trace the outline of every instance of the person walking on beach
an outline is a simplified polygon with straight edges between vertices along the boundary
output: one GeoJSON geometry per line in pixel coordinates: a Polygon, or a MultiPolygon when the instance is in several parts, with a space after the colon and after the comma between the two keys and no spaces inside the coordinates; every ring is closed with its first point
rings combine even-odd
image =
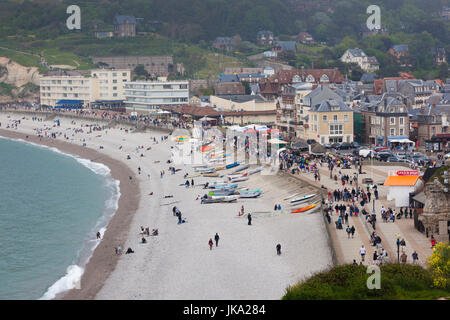
{"type": "Polygon", "coordinates": [[[194,181],[195,180],[191,179],[191,187],[194,187],[194,181]]]}
{"type": "Polygon", "coordinates": [[[101,239],[101,235],[100,232],[96,232],[98,233],[96,235],[97,239],[101,239]]]}
{"type": "Polygon", "coordinates": [[[216,233],[214,239],[215,239],[216,247],[218,247],[218,243],[220,238],[218,234],[219,233],[216,233]]]}
{"type": "Polygon", "coordinates": [[[212,250],[213,244],[213,240],[210,238],[208,243],[210,247],[210,250],[212,250]]]}
{"type": "Polygon", "coordinates": [[[281,244],[277,244],[276,247],[277,255],[281,255],[281,244]]]}
{"type": "Polygon", "coordinates": [[[251,225],[252,218],[250,212],[248,215],[248,225],[251,225]]]}

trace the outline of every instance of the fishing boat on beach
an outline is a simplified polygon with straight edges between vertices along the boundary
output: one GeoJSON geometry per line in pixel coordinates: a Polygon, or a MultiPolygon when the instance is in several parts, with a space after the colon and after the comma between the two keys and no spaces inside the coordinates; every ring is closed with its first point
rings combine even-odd
{"type": "Polygon", "coordinates": [[[307,211],[316,207],[316,204],[311,204],[313,205],[310,205],[297,209],[293,211],[290,212],[292,213],[298,213],[307,211]]]}
{"type": "Polygon", "coordinates": [[[218,203],[228,203],[237,201],[238,197],[239,196],[234,196],[226,197],[228,196],[219,197],[215,198],[214,200],[212,196],[201,200],[201,204],[218,203]]]}
{"type": "Polygon", "coordinates": [[[203,173],[203,175],[202,173],[203,177],[219,177],[219,173],[203,173]]]}
{"type": "Polygon", "coordinates": [[[251,169],[248,171],[248,175],[251,175],[262,171],[264,167],[262,166],[258,167],[253,169],[251,169]]]}
{"type": "Polygon", "coordinates": [[[244,181],[248,180],[248,176],[246,175],[244,176],[243,174],[243,176],[235,178],[230,179],[230,181],[231,183],[244,181]]]}
{"type": "Polygon", "coordinates": [[[238,166],[240,163],[240,162],[235,161],[237,162],[230,163],[232,164],[228,164],[225,166],[227,170],[228,169],[238,166]]]}
{"type": "Polygon", "coordinates": [[[261,189],[256,189],[258,190],[241,191],[239,191],[239,197],[242,198],[255,198],[261,195],[263,193],[259,190],[261,189]]]}
{"type": "Polygon", "coordinates": [[[242,171],[248,168],[249,168],[249,164],[245,164],[243,165],[242,165],[233,170],[232,173],[234,173],[242,171]]]}
{"type": "Polygon", "coordinates": [[[307,200],[315,196],[315,194],[308,194],[310,195],[306,195],[300,198],[297,198],[290,201],[291,204],[294,204],[302,202],[307,200]]]}

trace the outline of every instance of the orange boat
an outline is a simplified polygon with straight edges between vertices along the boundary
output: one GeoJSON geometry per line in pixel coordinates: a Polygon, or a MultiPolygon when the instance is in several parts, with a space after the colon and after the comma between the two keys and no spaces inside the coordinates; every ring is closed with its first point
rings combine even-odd
{"type": "Polygon", "coordinates": [[[291,211],[291,213],[295,213],[304,212],[311,209],[316,207],[316,204],[312,204],[314,205],[310,205],[302,208],[296,209],[298,210],[291,211]]]}

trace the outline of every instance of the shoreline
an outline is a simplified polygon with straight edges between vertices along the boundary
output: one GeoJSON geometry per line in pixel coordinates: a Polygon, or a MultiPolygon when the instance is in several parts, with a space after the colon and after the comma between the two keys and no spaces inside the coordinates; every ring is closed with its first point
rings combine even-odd
{"type": "Polygon", "coordinates": [[[66,300],[93,299],[103,286],[106,280],[116,267],[119,257],[114,255],[114,247],[119,244],[123,245],[127,239],[128,233],[134,214],[138,208],[140,196],[139,182],[136,178],[135,173],[125,164],[93,149],[76,145],[62,141],[55,140],[41,139],[34,135],[28,135],[24,133],[0,129],[0,136],[13,139],[20,139],[37,144],[56,148],[61,151],[69,154],[78,156],[91,161],[101,163],[111,169],[111,178],[120,181],[120,196],[118,202],[118,208],[107,224],[102,240],[95,249],[87,264],[83,266],[84,270],[83,274],[80,280],[80,289],[73,289],[59,293],[54,299],[58,300],[62,299],[66,300]],[[130,181],[129,176],[134,178],[130,181]]]}

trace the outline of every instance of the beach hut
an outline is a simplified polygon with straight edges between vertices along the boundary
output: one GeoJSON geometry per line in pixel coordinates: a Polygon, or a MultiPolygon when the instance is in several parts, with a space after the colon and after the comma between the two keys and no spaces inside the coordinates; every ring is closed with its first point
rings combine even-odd
{"type": "MultiPolygon", "coordinates": [[[[424,184],[423,179],[419,176],[417,171],[417,175],[389,175],[384,184],[384,186],[389,186],[389,191],[387,196],[387,200],[390,201],[395,200],[395,207],[409,207],[409,201],[410,193],[416,193],[422,189],[424,184]]],[[[397,173],[403,174],[404,172],[411,173],[411,172],[415,174],[413,171],[400,171],[397,173]]]]}

